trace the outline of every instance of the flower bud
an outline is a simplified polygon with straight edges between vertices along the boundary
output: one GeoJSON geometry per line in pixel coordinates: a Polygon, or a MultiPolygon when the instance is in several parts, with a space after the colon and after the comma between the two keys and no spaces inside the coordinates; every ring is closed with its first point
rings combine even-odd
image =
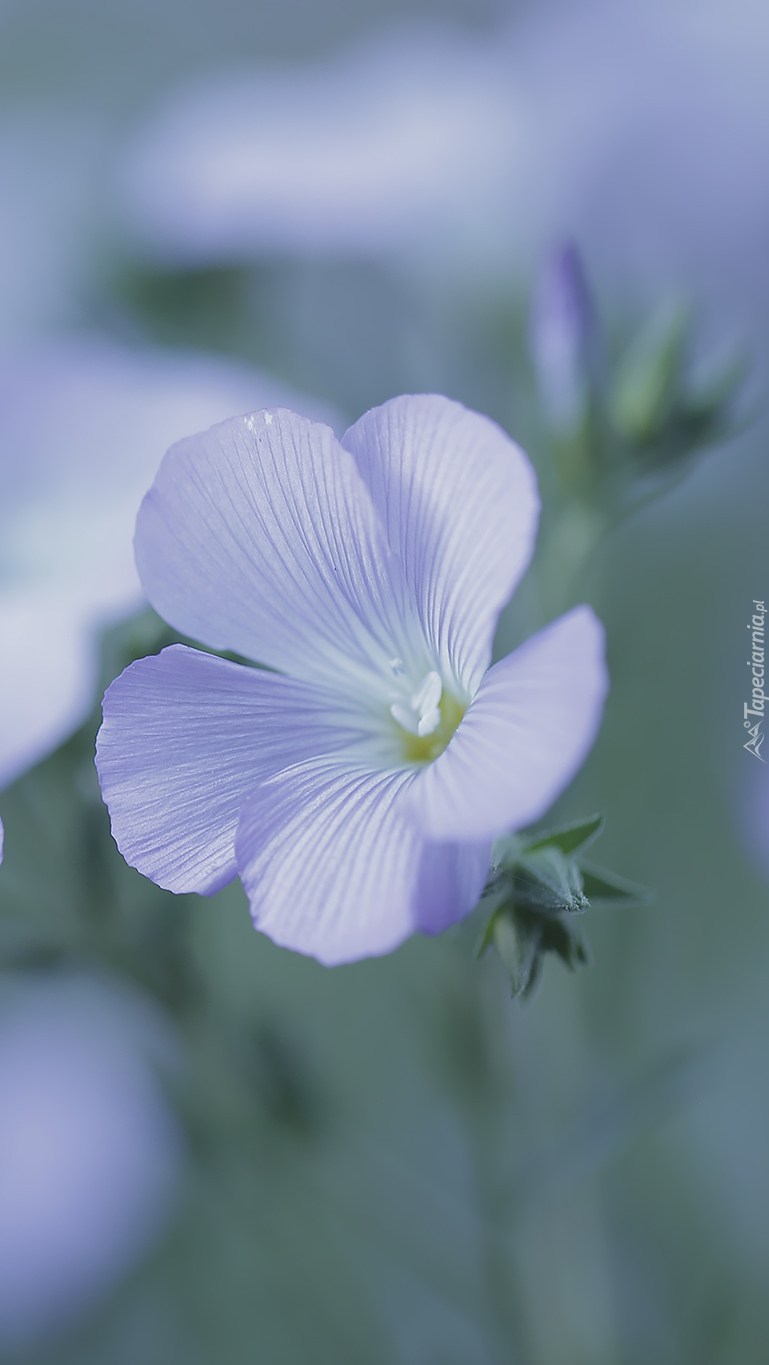
{"type": "Polygon", "coordinates": [[[568,437],[582,428],[588,414],[591,396],[595,326],[594,312],[580,256],[575,245],[567,243],[553,252],[546,264],[539,283],[531,321],[530,345],[543,405],[550,425],[557,436],[568,437]]]}

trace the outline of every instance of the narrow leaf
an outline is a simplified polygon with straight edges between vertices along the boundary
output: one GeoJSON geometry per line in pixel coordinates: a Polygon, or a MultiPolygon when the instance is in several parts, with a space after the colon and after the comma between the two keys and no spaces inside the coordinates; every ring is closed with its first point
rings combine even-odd
{"type": "Polygon", "coordinates": [[[592,905],[599,904],[605,906],[610,904],[627,906],[648,904],[653,898],[653,894],[648,888],[630,881],[616,874],[590,864],[581,867],[584,893],[592,905]]]}
{"type": "Polygon", "coordinates": [[[526,843],[524,852],[528,854],[547,847],[556,847],[566,855],[585,848],[597,838],[603,829],[604,817],[600,812],[586,819],[579,820],[535,836],[532,842],[526,843]]]}

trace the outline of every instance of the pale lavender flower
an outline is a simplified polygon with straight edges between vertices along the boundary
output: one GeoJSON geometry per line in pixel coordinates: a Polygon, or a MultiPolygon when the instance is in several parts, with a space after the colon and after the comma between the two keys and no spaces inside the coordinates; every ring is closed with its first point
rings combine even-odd
{"type": "Polygon", "coordinates": [[[6,784],[64,740],[86,717],[95,699],[97,629],[141,608],[144,601],[133,558],[132,535],[137,509],[169,443],[232,413],[268,403],[294,403],[311,416],[325,416],[326,407],[295,393],[264,373],[216,357],[169,351],[133,351],[97,337],[79,337],[33,346],[0,357],[0,635],[4,652],[0,677],[0,787],[6,784]]]}
{"type": "Polygon", "coordinates": [[[211,894],[240,874],[256,925],[276,941],[332,964],[387,952],[415,930],[437,933],[469,912],[485,884],[493,837],[538,819],[572,777],[595,738],[606,687],[602,629],[588,607],[576,608],[489,669],[496,619],[530,560],[539,509],[534,474],[523,452],[492,422],[441,396],[399,397],[365,414],[338,443],[329,429],[280,409],[232,420],[171,448],[140,511],[135,544],[141,581],[155,608],[178,629],[215,647],[234,651],[280,672],[254,670],[179,645],[131,665],[107,692],[96,760],[115,838],[127,861],[167,889],[211,894]]]}
{"type": "Polygon", "coordinates": [[[32,984],[4,981],[0,996],[0,1352],[33,1349],[76,1323],[134,1264],[166,1226],[179,1192],[183,1158],[182,1134],[161,1089],[156,1066],[178,1068],[177,1045],[164,1020],[137,994],[79,977],[65,977],[32,984]]]}
{"type": "Polygon", "coordinates": [[[261,253],[316,255],[391,253],[421,243],[433,256],[447,237],[481,234],[492,213],[498,170],[515,138],[514,101],[495,46],[448,27],[422,24],[373,35],[365,41],[315,62],[272,64],[226,71],[171,93],[161,108],[134,134],[119,175],[120,216],[147,248],[166,258],[199,263],[249,259],[261,253]]]}

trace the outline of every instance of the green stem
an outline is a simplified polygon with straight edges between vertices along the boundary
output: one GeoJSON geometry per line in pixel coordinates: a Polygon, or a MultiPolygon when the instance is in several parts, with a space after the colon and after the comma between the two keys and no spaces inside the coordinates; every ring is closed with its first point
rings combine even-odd
{"type": "Polygon", "coordinates": [[[512,1065],[507,1043],[510,1003],[501,984],[483,965],[458,952],[455,988],[448,999],[447,1038],[456,1106],[464,1130],[470,1159],[476,1204],[482,1226],[481,1283],[488,1341],[500,1365],[528,1365],[529,1356],[524,1333],[524,1313],[512,1255],[512,1222],[515,1194],[511,1163],[513,1099],[511,1079],[512,1065]]]}

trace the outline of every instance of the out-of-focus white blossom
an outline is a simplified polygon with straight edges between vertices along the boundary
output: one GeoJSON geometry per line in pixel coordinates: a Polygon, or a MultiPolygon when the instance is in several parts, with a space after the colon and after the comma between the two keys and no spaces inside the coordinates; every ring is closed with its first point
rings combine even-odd
{"type": "Polygon", "coordinates": [[[0,990],[0,1351],[34,1347],[75,1323],[143,1254],[166,1226],[178,1194],[183,1162],[183,1144],[178,1125],[165,1098],[156,1067],[177,1063],[166,1025],[141,998],[94,981],[72,977],[23,985],[7,980],[0,990]]]}
{"type": "Polygon", "coordinates": [[[602,276],[640,287],[673,285],[735,304],[737,317],[769,292],[763,244],[769,231],[769,183],[763,171],[769,152],[769,16],[756,0],[627,0],[559,0],[523,7],[503,28],[472,37],[425,26],[377,36],[322,63],[233,71],[176,92],[134,137],[121,174],[121,211],[147,249],[165,258],[198,263],[237,260],[265,253],[417,253],[426,268],[450,266],[459,279],[531,270],[551,243],[571,235],[600,261],[602,276]]]}
{"type": "MultiPolygon", "coordinates": [[[[769,227],[769,191],[764,173],[769,140],[769,17],[761,0],[541,0],[516,8],[506,24],[469,33],[425,23],[382,34],[319,60],[208,69],[197,82],[170,89],[132,135],[119,176],[119,204],[113,220],[160,259],[198,263],[238,260],[265,253],[420,253],[424,268],[450,265],[455,275],[529,270],[552,242],[573,235],[608,275],[642,289],[673,283],[735,303],[737,313],[766,311],[769,289],[763,246],[769,227]]],[[[62,287],[56,262],[67,241],[80,172],[64,174],[61,135],[11,131],[0,127],[0,163],[5,191],[0,212],[0,241],[23,246],[25,261],[39,255],[48,300],[62,287]]],[[[33,316],[40,302],[31,296],[21,303],[16,280],[35,276],[0,263],[0,304],[33,316]]]]}
{"type": "Polygon", "coordinates": [[[549,239],[573,234],[600,268],[602,278],[637,290],[681,287],[718,302],[723,326],[724,305],[733,305],[732,317],[743,319],[751,309],[765,308],[769,291],[769,268],[764,244],[769,233],[769,182],[765,173],[769,150],[769,10],[755,0],[633,0],[617,5],[608,0],[561,0],[532,6],[513,22],[508,33],[511,83],[519,100],[522,154],[510,173],[508,210],[511,249],[532,261],[549,239]]]}
{"type": "Polygon", "coordinates": [[[175,93],[132,141],[121,176],[122,204],[140,239],[161,256],[192,262],[243,260],[260,253],[355,254],[391,252],[421,244],[435,250],[459,232],[475,238],[489,219],[488,193],[509,156],[514,132],[514,95],[494,47],[448,29],[419,27],[379,36],[322,62],[227,71],[175,93]]]}
{"type": "Polygon", "coordinates": [[[85,717],[94,701],[96,628],[140,608],[143,598],[133,559],[133,527],[138,507],[167,447],[179,438],[239,412],[287,402],[312,417],[329,417],[323,405],[301,397],[272,378],[232,362],[184,353],[134,353],[105,341],[93,339],[39,346],[0,362],[0,642],[3,664],[0,674],[0,786],[7,783],[63,740],[85,717]]]}

